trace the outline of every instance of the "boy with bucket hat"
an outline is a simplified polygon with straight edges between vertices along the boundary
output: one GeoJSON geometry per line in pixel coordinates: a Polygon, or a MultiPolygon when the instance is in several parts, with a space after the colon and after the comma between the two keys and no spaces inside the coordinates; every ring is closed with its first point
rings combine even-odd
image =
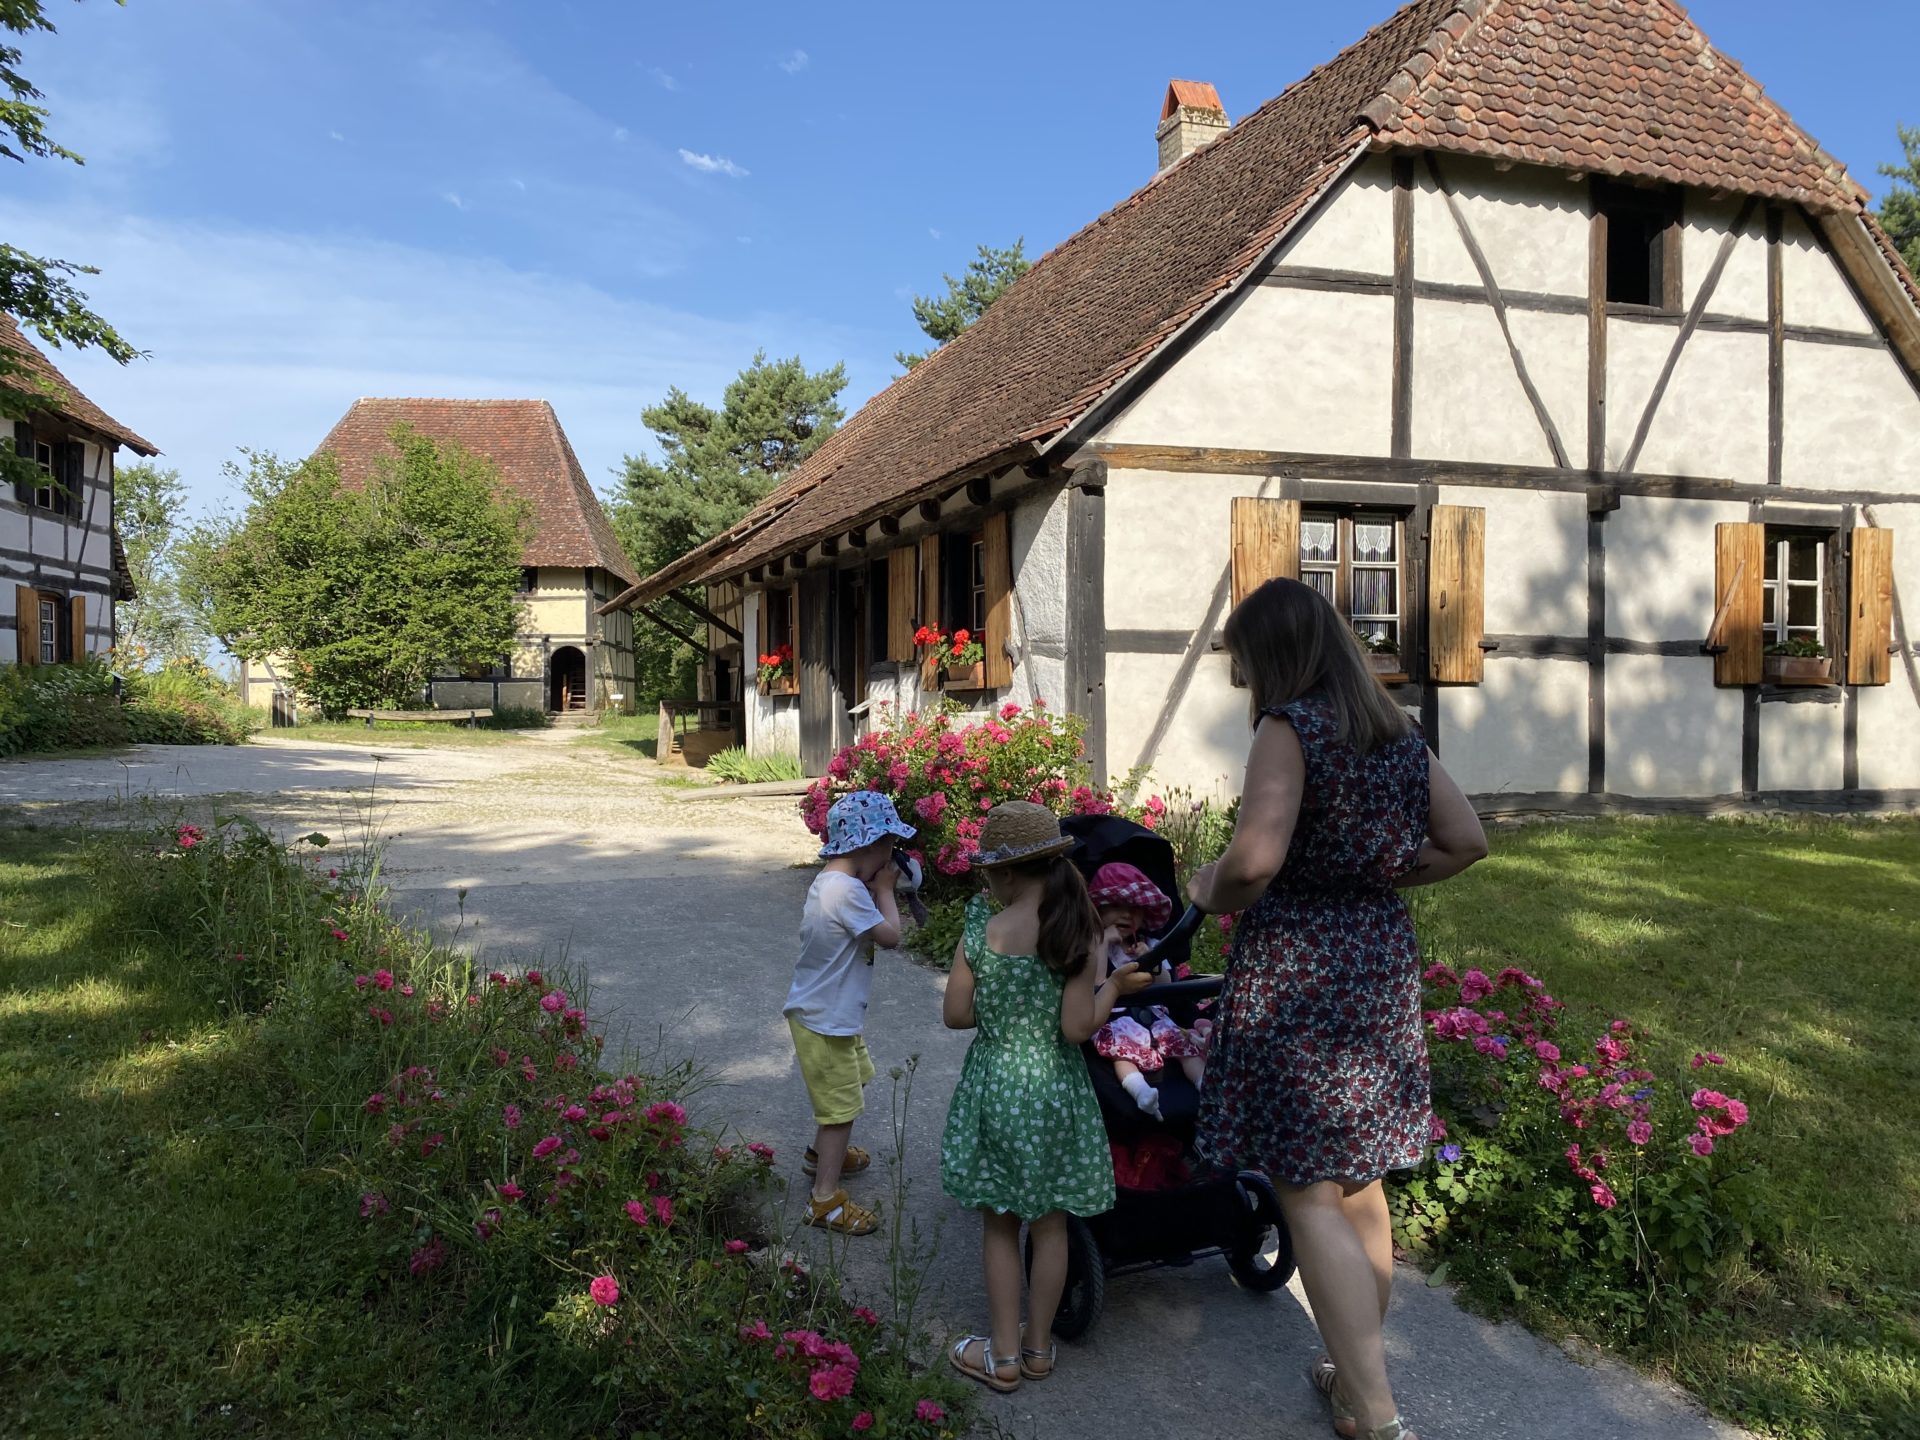
{"type": "Polygon", "coordinates": [[[806,1223],[850,1235],[868,1235],[878,1227],[874,1213],[849,1201],[840,1177],[867,1169],[871,1156],[849,1143],[853,1122],[864,1111],[863,1088],[876,1072],[862,1036],[871,985],[873,949],[898,946],[901,926],[895,892],[894,842],[914,836],[886,795],[861,790],[842,797],[829,811],[822,870],[811,885],[802,918],[800,954],[784,1009],[818,1129],[802,1166],[813,1180],[806,1223]]]}

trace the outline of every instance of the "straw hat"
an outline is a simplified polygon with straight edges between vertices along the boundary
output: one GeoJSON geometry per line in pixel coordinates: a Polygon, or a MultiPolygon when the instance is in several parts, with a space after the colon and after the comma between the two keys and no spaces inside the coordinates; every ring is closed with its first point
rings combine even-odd
{"type": "Polygon", "coordinates": [[[1079,842],[1062,833],[1056,816],[1044,806],[1026,801],[1009,801],[993,807],[983,822],[979,851],[971,858],[971,866],[983,869],[1033,861],[1069,852],[1079,842]]]}

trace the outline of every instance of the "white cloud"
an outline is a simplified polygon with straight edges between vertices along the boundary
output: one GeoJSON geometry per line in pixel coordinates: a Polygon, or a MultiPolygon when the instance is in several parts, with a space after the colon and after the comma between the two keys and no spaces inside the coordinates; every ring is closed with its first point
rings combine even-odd
{"type": "Polygon", "coordinates": [[[616,127],[613,132],[612,137],[616,142],[625,143],[629,138],[629,130],[625,127],[616,127]]]}
{"type": "Polygon", "coordinates": [[[466,210],[467,206],[462,197],[457,192],[447,191],[442,193],[441,198],[457,210],[466,210]]]}
{"type": "Polygon", "coordinates": [[[656,66],[649,68],[647,73],[664,89],[670,92],[679,90],[679,81],[672,74],[660,67],[656,66]]]}
{"type": "Polygon", "coordinates": [[[938,228],[929,227],[928,232],[931,238],[937,241],[942,238],[942,233],[938,228]]]}
{"type": "Polygon", "coordinates": [[[721,173],[733,178],[746,178],[750,172],[726,157],[693,152],[681,147],[677,153],[686,165],[706,173],[721,173]]]}
{"type": "Polygon", "coordinates": [[[807,52],[802,49],[797,49],[777,62],[780,68],[789,74],[796,74],[805,69],[810,64],[810,58],[807,52]]]}
{"type": "Polygon", "coordinates": [[[593,484],[649,440],[636,415],[674,386],[713,400],[759,347],[820,365],[864,356],[853,402],[886,381],[881,342],[804,314],[748,314],[726,320],[629,297],[563,275],[516,269],[498,261],[378,241],[357,235],[309,236],[0,203],[0,233],[28,250],[83,255],[102,269],[86,286],[94,305],[152,358],[122,368],[90,351],[60,350],[55,360],[76,385],[120,421],[150,437],[187,479],[196,508],[234,499],[218,470],[240,445],[304,456],[358,396],[539,397],[552,401],[593,484]]]}
{"type": "Polygon", "coordinates": [[[519,177],[511,177],[510,183],[520,192],[525,193],[528,189],[526,181],[519,177]]]}
{"type": "Polygon", "coordinates": [[[346,138],[339,130],[330,130],[328,133],[331,140],[337,142],[344,143],[346,138]]]}

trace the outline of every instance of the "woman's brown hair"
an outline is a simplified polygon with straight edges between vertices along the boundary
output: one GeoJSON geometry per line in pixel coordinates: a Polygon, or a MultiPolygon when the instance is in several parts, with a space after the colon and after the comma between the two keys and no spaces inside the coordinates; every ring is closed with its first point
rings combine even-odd
{"type": "Polygon", "coordinates": [[[1250,689],[1253,719],[1314,692],[1324,695],[1333,710],[1341,737],[1361,755],[1410,733],[1412,725],[1368,667],[1357,636],[1329,602],[1311,586],[1291,579],[1271,579],[1257,588],[1235,607],[1224,625],[1226,646],[1250,689]]]}
{"type": "Polygon", "coordinates": [[[1037,881],[1042,884],[1036,954],[1048,969],[1070,980],[1084,969],[1104,929],[1081,873],[1066,856],[1057,856],[1013,868],[1020,877],[1037,881]]]}

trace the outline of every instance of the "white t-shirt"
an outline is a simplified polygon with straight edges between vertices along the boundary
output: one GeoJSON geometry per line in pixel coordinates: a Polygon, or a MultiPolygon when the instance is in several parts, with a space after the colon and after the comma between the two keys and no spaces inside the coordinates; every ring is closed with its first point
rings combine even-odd
{"type": "Polygon", "coordinates": [[[810,887],[801,923],[801,949],[783,1012],[818,1034],[842,1036],[861,1034],[872,982],[872,966],[866,962],[872,947],[868,937],[886,921],[867,887],[853,875],[824,869],[810,887]]]}

